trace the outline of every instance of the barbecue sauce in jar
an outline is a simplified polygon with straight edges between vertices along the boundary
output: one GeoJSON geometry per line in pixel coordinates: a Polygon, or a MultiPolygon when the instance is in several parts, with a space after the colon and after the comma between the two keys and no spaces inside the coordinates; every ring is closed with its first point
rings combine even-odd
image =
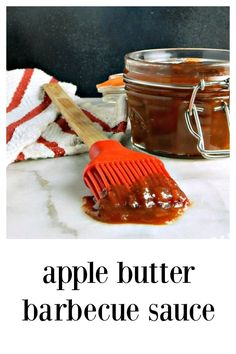
{"type": "Polygon", "coordinates": [[[159,225],[163,224],[167,224],[171,222],[181,215],[186,208],[190,203],[187,197],[172,178],[168,176],[157,174],[146,176],[134,183],[129,189],[122,185],[111,186],[109,190],[104,189],[102,193],[101,198],[97,203],[92,196],[83,198],[84,203],[83,208],[86,214],[99,221],[110,223],[124,223],[147,224],[159,225]]]}
{"type": "MultiPolygon", "coordinates": [[[[211,150],[220,150],[229,149],[229,130],[225,112],[221,109],[222,103],[229,104],[229,90],[227,86],[218,85],[217,83],[229,79],[229,54],[228,50],[194,49],[159,49],[131,53],[126,55],[124,75],[126,86],[125,85],[128,101],[128,114],[131,124],[131,131],[132,141],[135,146],[152,153],[171,157],[198,158],[202,156],[197,147],[197,139],[190,133],[185,120],[185,113],[188,109],[194,86],[199,84],[200,80],[210,83],[217,82],[198,91],[194,104],[203,111],[198,113],[200,121],[206,149],[211,150]]],[[[192,121],[193,129],[196,130],[196,123],[192,121]]]]}

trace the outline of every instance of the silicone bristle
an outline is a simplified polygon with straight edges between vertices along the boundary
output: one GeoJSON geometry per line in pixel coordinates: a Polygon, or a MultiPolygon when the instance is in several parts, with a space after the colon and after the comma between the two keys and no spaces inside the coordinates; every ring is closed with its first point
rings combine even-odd
{"type": "Polygon", "coordinates": [[[162,174],[163,174],[163,172],[160,166],[161,165],[157,163],[152,160],[147,160],[147,163],[153,173],[162,174]]]}
{"type": "Polygon", "coordinates": [[[105,189],[109,189],[110,186],[123,185],[129,187],[141,178],[147,176],[158,175],[162,175],[169,176],[163,165],[159,160],[152,158],[147,158],[145,159],[139,159],[120,161],[114,161],[101,163],[88,170],[85,176],[84,176],[87,184],[97,199],[101,198],[101,192],[105,189]]]}
{"type": "Polygon", "coordinates": [[[122,160],[121,165],[127,175],[129,182],[129,184],[131,184],[135,182],[136,180],[132,172],[131,170],[130,172],[130,169],[127,164],[127,161],[123,161],[122,160]]]}
{"type": "Polygon", "coordinates": [[[127,174],[121,165],[120,162],[112,162],[111,165],[115,174],[116,172],[120,182],[120,184],[126,185],[124,186],[128,187],[129,185],[129,181],[130,183],[129,176],[128,178],[127,174]]]}
{"type": "Polygon", "coordinates": [[[109,176],[110,182],[110,184],[114,185],[119,184],[120,184],[120,180],[118,175],[118,171],[114,170],[112,166],[112,163],[110,163],[102,165],[102,167],[107,176],[109,176]]]}
{"type": "Polygon", "coordinates": [[[90,171],[89,170],[84,178],[88,187],[89,187],[93,194],[95,195],[96,199],[99,199],[99,195],[101,190],[101,182],[96,178],[96,174],[94,174],[90,171]]]}

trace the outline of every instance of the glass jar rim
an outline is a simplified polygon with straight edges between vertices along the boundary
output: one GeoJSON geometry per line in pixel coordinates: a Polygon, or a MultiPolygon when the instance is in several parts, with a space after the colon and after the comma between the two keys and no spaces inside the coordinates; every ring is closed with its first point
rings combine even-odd
{"type": "MultiPolygon", "coordinates": [[[[151,65],[169,65],[177,62],[166,61],[172,57],[169,54],[179,53],[177,52],[184,53],[195,52],[199,54],[193,57],[201,59],[212,60],[212,64],[220,64],[229,62],[229,55],[230,51],[228,49],[206,48],[152,48],[154,49],[137,50],[139,51],[130,52],[125,55],[125,60],[130,60],[134,62],[146,64],[151,65]],[[155,61],[147,60],[137,57],[140,55],[153,53],[151,52],[155,53],[160,54],[160,58],[163,60],[157,58],[155,61]],[[225,55],[227,58],[222,59],[216,58],[211,58],[211,53],[213,57],[215,56],[212,54],[225,55]],[[202,55],[208,53],[209,53],[209,57],[204,56],[202,55]],[[166,57],[162,56],[161,58],[161,54],[166,54],[166,57]],[[200,56],[198,55],[203,54],[200,56]]],[[[198,65],[205,64],[204,60],[198,61],[198,65]]],[[[191,56],[187,55],[186,56],[183,55],[179,57],[188,58],[191,56]]],[[[186,66],[189,62],[185,62],[186,66]]],[[[178,57],[174,57],[177,59],[178,57]]]]}

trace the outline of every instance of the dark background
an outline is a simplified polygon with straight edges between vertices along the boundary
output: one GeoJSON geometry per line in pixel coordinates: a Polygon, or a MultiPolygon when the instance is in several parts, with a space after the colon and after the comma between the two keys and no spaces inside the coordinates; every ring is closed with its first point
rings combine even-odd
{"type": "Polygon", "coordinates": [[[78,93],[83,97],[98,96],[95,85],[107,79],[108,74],[123,72],[124,58],[125,53],[142,49],[173,47],[203,47],[229,49],[229,7],[7,7],[7,69],[34,67],[40,68],[60,80],[75,83],[78,87],[78,93]]]}

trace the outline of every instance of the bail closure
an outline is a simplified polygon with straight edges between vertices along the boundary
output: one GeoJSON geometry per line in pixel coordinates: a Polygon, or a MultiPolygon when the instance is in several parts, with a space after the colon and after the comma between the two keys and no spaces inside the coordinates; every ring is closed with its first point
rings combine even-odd
{"type": "MultiPolygon", "coordinates": [[[[222,149],[214,150],[206,149],[201,124],[199,117],[198,112],[200,113],[204,111],[203,107],[198,107],[195,105],[195,101],[197,94],[199,90],[204,91],[205,87],[217,85],[227,89],[229,88],[229,78],[222,81],[204,82],[206,81],[202,79],[195,87],[194,85],[192,93],[189,103],[189,106],[185,113],[185,121],[190,133],[198,140],[197,147],[198,150],[204,158],[209,159],[227,157],[231,154],[229,149],[222,149]],[[192,120],[194,120],[196,126],[196,130],[193,129],[192,120]]],[[[225,112],[228,128],[230,128],[230,114],[229,107],[226,102],[222,100],[220,106],[214,108],[214,111],[219,111],[221,110],[225,112]]]]}

